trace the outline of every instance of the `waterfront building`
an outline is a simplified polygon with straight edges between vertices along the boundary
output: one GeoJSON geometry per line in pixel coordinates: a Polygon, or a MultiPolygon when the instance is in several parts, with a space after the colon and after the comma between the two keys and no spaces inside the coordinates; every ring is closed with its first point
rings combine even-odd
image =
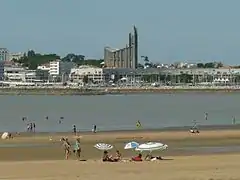
{"type": "Polygon", "coordinates": [[[24,81],[25,79],[25,68],[21,67],[11,66],[4,66],[4,80],[9,81],[24,81]]]}
{"type": "Polygon", "coordinates": [[[0,48],[0,61],[8,61],[9,59],[9,52],[7,48],[0,48]]]}
{"type": "Polygon", "coordinates": [[[4,78],[4,61],[0,61],[0,80],[3,80],[4,78]]]}
{"type": "Polygon", "coordinates": [[[36,70],[26,70],[25,73],[25,79],[22,81],[27,82],[47,82],[49,79],[49,71],[47,70],[42,70],[38,69],[36,70]]]}
{"type": "Polygon", "coordinates": [[[18,60],[24,56],[24,53],[20,52],[18,53],[9,53],[9,59],[10,61],[14,59],[18,60]]]}
{"type": "Polygon", "coordinates": [[[84,77],[86,76],[88,80],[92,81],[94,83],[100,83],[104,81],[104,75],[103,70],[102,68],[87,66],[81,66],[77,68],[72,68],[69,76],[70,80],[74,82],[83,82],[84,77]]]}
{"type": "Polygon", "coordinates": [[[105,47],[104,50],[104,66],[110,68],[127,68],[136,69],[138,65],[138,34],[137,29],[134,25],[133,32],[133,34],[129,32],[128,43],[125,48],[119,49],[109,47],[105,47]]]}
{"type": "Polygon", "coordinates": [[[50,71],[50,63],[47,63],[45,64],[40,65],[36,68],[39,70],[43,70],[50,71]]]}
{"type": "Polygon", "coordinates": [[[59,60],[55,60],[57,61],[51,61],[50,63],[49,70],[49,74],[52,76],[61,76],[65,74],[66,75],[68,75],[69,74],[71,70],[76,64],[72,62],[66,62],[59,60]]]}
{"type": "Polygon", "coordinates": [[[116,69],[106,68],[104,69],[105,79],[107,82],[113,80],[118,80],[124,77],[132,80],[133,81],[138,81],[140,80],[146,83],[152,83],[156,82],[162,84],[187,84],[185,83],[194,84],[240,84],[240,68],[197,68],[187,69],[189,68],[181,69],[165,69],[157,68],[137,69],[115,68],[116,69]]]}

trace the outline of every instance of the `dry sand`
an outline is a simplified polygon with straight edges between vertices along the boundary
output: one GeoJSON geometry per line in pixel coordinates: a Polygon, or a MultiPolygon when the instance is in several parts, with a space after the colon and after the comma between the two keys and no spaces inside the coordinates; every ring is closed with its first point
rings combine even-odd
{"type": "MultiPolygon", "coordinates": [[[[70,160],[63,160],[63,152],[59,140],[62,135],[56,134],[51,134],[53,140],[49,142],[49,135],[38,134],[34,136],[20,136],[10,140],[1,140],[0,145],[5,145],[12,144],[17,145],[27,143],[45,145],[41,147],[21,147],[9,148],[11,147],[0,148],[0,179],[13,179],[36,180],[41,179],[45,180],[78,179],[85,179],[89,180],[101,178],[105,180],[112,179],[116,180],[124,179],[126,180],[134,178],[139,180],[152,179],[184,179],[182,180],[195,179],[208,180],[212,179],[221,180],[225,179],[227,180],[240,179],[240,153],[232,153],[216,154],[210,153],[207,155],[201,155],[187,152],[182,152],[177,148],[186,147],[219,146],[240,145],[239,139],[240,137],[240,131],[236,130],[223,130],[219,131],[203,131],[199,134],[191,134],[187,132],[127,132],[87,134],[81,134],[82,147],[83,149],[82,158],[87,160],[86,162],[76,161],[73,155],[70,160]],[[131,162],[111,163],[104,163],[99,160],[102,154],[100,151],[96,150],[93,146],[96,142],[104,142],[113,144],[120,149],[125,157],[130,157],[136,153],[123,150],[124,143],[132,140],[143,142],[148,141],[158,141],[163,142],[169,145],[169,150],[163,154],[166,160],[151,162],[145,162],[135,163],[131,162]]],[[[70,134],[62,134],[69,137],[72,142],[75,138],[70,134]]]]}
{"type": "Polygon", "coordinates": [[[151,162],[143,162],[135,163],[131,162],[123,163],[105,163],[98,161],[80,162],[71,160],[67,161],[33,161],[0,163],[0,167],[1,171],[0,175],[0,179],[34,180],[78,180],[95,180],[99,179],[108,180],[130,180],[134,179],[143,180],[149,179],[178,180],[208,180],[212,179],[219,180],[227,180],[240,179],[240,174],[239,170],[240,162],[240,155],[211,155],[207,156],[199,156],[173,157],[173,160],[166,160],[151,162]]]}

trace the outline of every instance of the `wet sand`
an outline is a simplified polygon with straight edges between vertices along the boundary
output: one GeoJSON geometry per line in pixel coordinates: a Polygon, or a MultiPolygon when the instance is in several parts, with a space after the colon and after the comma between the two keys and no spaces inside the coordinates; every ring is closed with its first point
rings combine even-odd
{"type": "Polygon", "coordinates": [[[227,147],[240,147],[240,131],[236,130],[216,130],[212,131],[203,131],[199,134],[191,134],[185,131],[165,132],[125,132],[109,132],[93,134],[89,133],[80,134],[82,146],[82,159],[88,160],[84,162],[76,161],[73,153],[69,160],[64,160],[63,151],[59,139],[63,136],[67,136],[73,144],[76,137],[69,133],[59,134],[51,134],[21,135],[10,140],[0,140],[0,169],[1,167],[0,179],[63,179],[97,179],[101,178],[106,180],[111,179],[129,179],[136,178],[141,180],[158,178],[165,179],[204,179],[208,180],[213,179],[240,179],[240,174],[239,170],[240,162],[240,148],[234,151],[230,148],[226,151],[215,151],[218,149],[223,149],[227,147]],[[159,141],[169,145],[169,149],[164,152],[153,152],[153,155],[162,155],[166,160],[151,162],[146,162],[134,163],[130,162],[112,163],[104,163],[99,160],[103,153],[92,146],[98,142],[110,143],[116,147],[110,153],[114,153],[115,149],[119,149],[125,158],[129,158],[137,153],[136,152],[123,150],[124,144],[133,140],[140,142],[153,141],[159,141]],[[205,150],[212,147],[216,148],[214,150],[205,150]],[[52,140],[49,139],[51,135],[52,140]]]}

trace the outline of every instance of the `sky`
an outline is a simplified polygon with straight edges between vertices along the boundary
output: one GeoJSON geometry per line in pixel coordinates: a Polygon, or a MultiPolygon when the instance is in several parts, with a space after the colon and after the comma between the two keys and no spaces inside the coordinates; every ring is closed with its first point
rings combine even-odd
{"type": "Polygon", "coordinates": [[[0,28],[0,47],[6,47],[12,52],[24,52],[29,49],[33,49],[37,52],[44,53],[55,53],[63,56],[69,53],[82,54],[89,58],[103,58],[105,45],[117,48],[125,47],[128,40],[128,35],[134,24],[138,28],[139,38],[139,56],[148,56],[152,62],[170,63],[178,61],[195,62],[221,61],[227,64],[240,64],[240,13],[239,9],[240,5],[240,0],[130,0],[0,0],[0,15],[1,19],[0,28]]]}

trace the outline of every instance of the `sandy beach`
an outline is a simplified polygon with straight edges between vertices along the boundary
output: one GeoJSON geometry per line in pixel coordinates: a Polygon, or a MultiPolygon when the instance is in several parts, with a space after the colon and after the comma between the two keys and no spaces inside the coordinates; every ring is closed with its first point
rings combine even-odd
{"type": "Polygon", "coordinates": [[[224,179],[228,180],[233,179],[240,179],[240,174],[238,168],[240,164],[240,144],[239,140],[240,136],[240,131],[236,130],[211,130],[207,131],[203,131],[199,134],[191,134],[185,131],[166,132],[150,131],[139,132],[135,131],[127,132],[107,132],[94,134],[90,133],[86,133],[80,134],[82,146],[82,159],[87,161],[77,161],[73,154],[71,156],[69,160],[64,160],[63,150],[59,139],[63,136],[68,137],[73,144],[76,137],[69,133],[57,134],[39,134],[33,135],[21,134],[13,139],[0,141],[0,169],[1,167],[0,179],[42,179],[46,180],[65,179],[97,179],[101,178],[106,180],[111,179],[130,179],[134,178],[141,179],[155,178],[168,179],[200,179],[204,180],[217,179],[224,179]],[[93,147],[96,142],[103,142],[111,144],[115,147],[110,153],[114,154],[116,149],[120,150],[125,160],[137,154],[136,152],[123,150],[124,144],[132,140],[140,142],[153,141],[158,141],[169,145],[169,149],[164,152],[153,152],[153,155],[161,155],[166,160],[162,160],[151,162],[128,162],[106,163],[101,162],[102,152],[93,147]]]}

